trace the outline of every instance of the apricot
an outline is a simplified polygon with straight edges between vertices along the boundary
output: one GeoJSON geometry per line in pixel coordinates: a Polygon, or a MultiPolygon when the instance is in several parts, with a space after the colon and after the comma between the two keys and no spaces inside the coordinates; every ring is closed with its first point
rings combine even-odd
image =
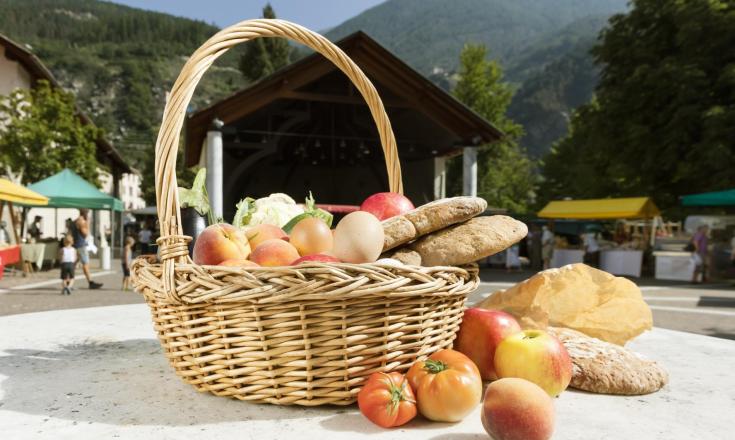
{"type": "Polygon", "coordinates": [[[245,233],[251,247],[253,249],[265,241],[272,239],[287,239],[288,235],[279,227],[271,224],[261,224],[249,228],[245,233]]]}
{"type": "Polygon", "coordinates": [[[233,259],[243,260],[248,258],[251,250],[249,243],[243,231],[229,224],[223,223],[208,226],[197,238],[193,251],[193,259],[196,264],[207,265],[216,265],[226,260],[233,259]]]}
{"type": "Polygon", "coordinates": [[[290,243],[280,239],[269,239],[258,245],[250,256],[250,260],[262,266],[268,267],[287,266],[301,257],[295,247],[290,243]]]}

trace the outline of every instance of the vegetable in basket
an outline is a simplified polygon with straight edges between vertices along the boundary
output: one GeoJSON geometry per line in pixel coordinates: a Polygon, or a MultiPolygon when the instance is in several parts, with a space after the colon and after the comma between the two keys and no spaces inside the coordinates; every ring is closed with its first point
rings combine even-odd
{"type": "Polygon", "coordinates": [[[285,194],[279,193],[275,193],[257,200],[250,197],[241,200],[236,206],[237,210],[232,224],[239,228],[264,224],[270,224],[282,227],[296,216],[303,213],[304,209],[295,202],[292,198],[285,194]]]}
{"type": "Polygon", "coordinates": [[[192,255],[195,242],[198,237],[207,226],[207,224],[214,224],[214,221],[206,188],[206,168],[201,168],[197,173],[193,182],[191,189],[179,187],[178,189],[181,207],[180,211],[183,234],[193,237],[189,245],[189,254],[192,255]]]}

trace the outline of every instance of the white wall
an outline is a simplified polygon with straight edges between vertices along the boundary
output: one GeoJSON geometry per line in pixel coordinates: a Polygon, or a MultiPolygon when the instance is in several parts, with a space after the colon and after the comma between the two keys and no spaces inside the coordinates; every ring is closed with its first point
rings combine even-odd
{"type": "Polygon", "coordinates": [[[17,88],[29,88],[31,84],[31,78],[27,71],[17,62],[8,60],[5,55],[5,47],[0,45],[0,94],[6,95],[17,88]]]}

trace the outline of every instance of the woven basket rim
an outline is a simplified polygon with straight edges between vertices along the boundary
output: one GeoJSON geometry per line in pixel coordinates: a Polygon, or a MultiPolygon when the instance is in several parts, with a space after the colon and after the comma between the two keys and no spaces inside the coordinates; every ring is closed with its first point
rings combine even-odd
{"type": "MultiPolygon", "coordinates": [[[[199,286],[206,285],[219,287],[221,291],[200,296],[196,291],[184,292],[176,299],[176,303],[187,304],[233,304],[274,303],[328,299],[340,300],[373,297],[382,300],[411,297],[467,295],[479,281],[479,267],[474,263],[464,266],[416,266],[385,263],[365,263],[361,264],[309,262],[294,266],[268,267],[239,267],[208,265],[199,265],[190,261],[186,263],[175,263],[174,267],[180,282],[185,284],[188,276],[197,277],[199,286]],[[445,291],[433,292],[431,286],[442,287],[445,291]],[[286,281],[292,285],[288,288],[281,289],[286,281]],[[331,282],[333,286],[323,287],[331,282]],[[273,280],[282,280],[274,284],[273,280]]],[[[154,254],[135,258],[131,266],[133,278],[142,279],[158,278],[154,273],[163,271],[163,263],[157,261],[154,254]]],[[[138,291],[141,295],[155,297],[160,300],[164,298],[160,290],[149,286],[138,291]]]]}

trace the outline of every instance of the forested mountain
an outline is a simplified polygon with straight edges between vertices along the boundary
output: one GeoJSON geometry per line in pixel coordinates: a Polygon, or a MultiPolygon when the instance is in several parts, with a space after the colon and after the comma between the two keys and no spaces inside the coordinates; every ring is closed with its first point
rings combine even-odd
{"type": "MultiPolygon", "coordinates": [[[[153,147],[165,100],[165,95],[186,59],[201,43],[218,31],[217,27],[202,22],[91,0],[0,0],[0,32],[28,47],[47,65],[63,86],[75,92],[80,105],[106,133],[132,165],[141,169],[151,163],[153,147]]],[[[219,98],[243,86],[242,74],[237,68],[239,54],[225,54],[206,75],[195,95],[193,105],[200,106],[219,98]]],[[[153,175],[144,171],[144,177],[153,175]]]]}
{"type": "Polygon", "coordinates": [[[490,49],[490,56],[499,60],[506,71],[506,78],[517,86],[518,91],[509,110],[511,116],[523,124],[527,134],[521,141],[532,155],[539,156],[547,152],[553,142],[566,133],[567,115],[574,107],[589,100],[596,81],[596,72],[588,52],[610,15],[626,10],[627,0],[457,0],[451,2],[440,0],[389,0],[354,17],[328,32],[330,38],[337,39],[361,28],[414,67],[446,89],[452,84],[460,50],[466,42],[483,43],[490,49]]]}
{"type": "MultiPolygon", "coordinates": [[[[568,114],[573,108],[589,99],[596,80],[596,71],[588,51],[610,14],[625,10],[626,0],[389,0],[331,29],[327,34],[331,39],[338,39],[359,29],[364,30],[413,66],[447,89],[453,82],[460,51],[466,42],[483,43],[490,49],[490,56],[500,60],[517,92],[509,111],[512,117],[523,124],[527,134],[522,143],[536,157],[547,151],[552,142],[565,133],[568,114]]],[[[169,89],[187,56],[218,29],[203,22],[92,0],[0,0],[0,32],[31,48],[52,71],[65,87],[75,91],[82,106],[136,167],[143,168],[148,163],[165,98],[165,91],[169,89]]],[[[193,107],[199,107],[244,86],[246,82],[238,69],[238,60],[244,48],[238,47],[218,61],[205,77],[194,96],[193,107]]]]}

